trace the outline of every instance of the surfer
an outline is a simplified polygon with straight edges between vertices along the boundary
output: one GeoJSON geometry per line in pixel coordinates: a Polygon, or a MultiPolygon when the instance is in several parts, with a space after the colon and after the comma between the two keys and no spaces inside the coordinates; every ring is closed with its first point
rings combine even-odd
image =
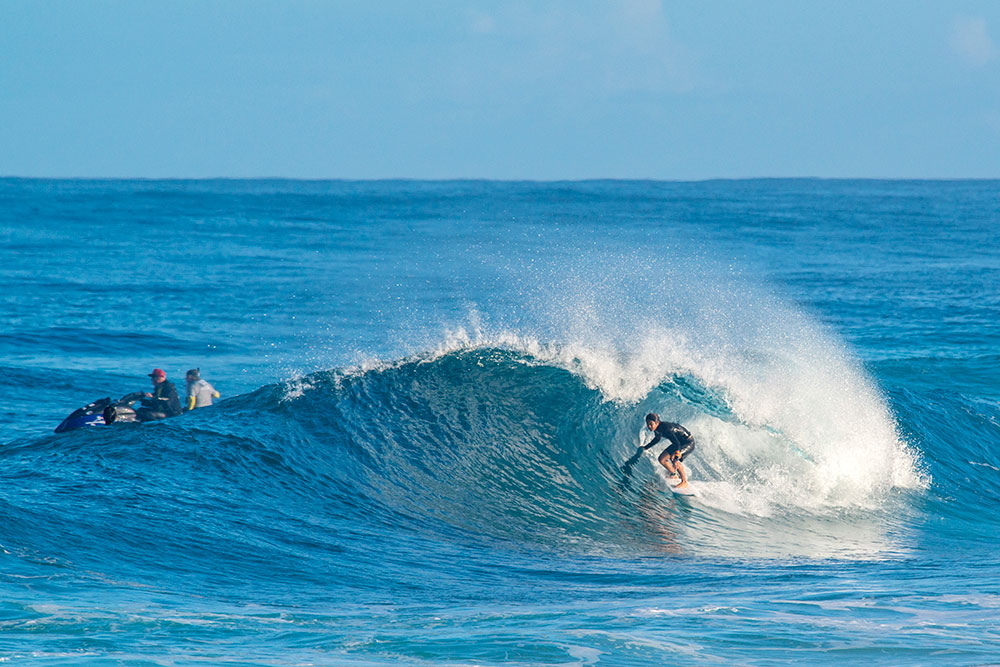
{"type": "Polygon", "coordinates": [[[180,415],[182,411],[180,401],[173,383],[167,381],[165,372],[158,368],[149,373],[154,389],[153,393],[145,392],[142,401],[143,407],[137,411],[140,421],[149,421],[163,419],[180,415]]]}
{"type": "Polygon", "coordinates": [[[673,443],[660,454],[658,461],[668,470],[672,479],[680,479],[675,489],[684,489],[688,487],[688,483],[685,470],[682,463],[685,457],[693,451],[695,443],[691,433],[683,426],[677,423],[662,422],[656,413],[648,413],[645,418],[646,426],[655,436],[651,442],[642,448],[648,450],[664,438],[673,443]]]}

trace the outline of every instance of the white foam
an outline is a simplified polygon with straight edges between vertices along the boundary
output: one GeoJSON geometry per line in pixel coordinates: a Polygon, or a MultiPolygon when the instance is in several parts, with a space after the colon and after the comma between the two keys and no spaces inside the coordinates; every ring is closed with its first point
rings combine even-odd
{"type": "MultiPolygon", "coordinates": [[[[892,490],[924,488],[929,480],[921,473],[919,458],[901,438],[886,400],[845,345],[810,318],[771,300],[734,305],[735,312],[710,310],[674,329],[639,317],[618,324],[625,330],[643,331],[637,338],[598,336],[599,344],[578,338],[555,344],[508,331],[491,334],[479,327],[451,331],[432,357],[464,349],[495,347],[515,350],[538,362],[568,369],[610,401],[628,405],[644,401],[659,384],[681,376],[694,379],[725,402],[732,414],[730,422],[696,410],[664,417],[685,422],[697,438],[698,448],[691,464],[708,478],[704,501],[730,511],[766,516],[786,507],[823,511],[840,508],[876,508],[892,490]]],[[[594,325],[592,308],[584,316],[594,325]]]]}

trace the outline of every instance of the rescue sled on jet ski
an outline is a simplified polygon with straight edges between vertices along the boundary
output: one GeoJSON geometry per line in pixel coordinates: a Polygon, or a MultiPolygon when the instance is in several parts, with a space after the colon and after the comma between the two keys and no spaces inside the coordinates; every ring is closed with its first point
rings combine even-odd
{"type": "Polygon", "coordinates": [[[91,426],[101,426],[118,422],[135,422],[140,420],[136,409],[132,406],[144,396],[144,392],[134,392],[114,401],[109,397],[96,400],[74,411],[61,422],[55,429],[56,434],[68,431],[91,426]]]}

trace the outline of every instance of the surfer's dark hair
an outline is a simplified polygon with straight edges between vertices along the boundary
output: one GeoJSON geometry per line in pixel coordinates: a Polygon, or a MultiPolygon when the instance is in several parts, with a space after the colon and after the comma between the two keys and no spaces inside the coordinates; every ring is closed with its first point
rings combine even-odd
{"type": "Polygon", "coordinates": [[[648,413],[645,418],[645,422],[659,422],[660,420],[657,414],[655,413],[648,413]]]}

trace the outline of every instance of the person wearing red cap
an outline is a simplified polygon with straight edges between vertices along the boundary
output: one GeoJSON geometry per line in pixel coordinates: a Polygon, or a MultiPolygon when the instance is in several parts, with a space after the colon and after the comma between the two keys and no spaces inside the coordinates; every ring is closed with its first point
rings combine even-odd
{"type": "Polygon", "coordinates": [[[175,386],[170,382],[166,380],[166,374],[162,369],[156,368],[149,374],[154,388],[154,393],[146,392],[142,401],[143,407],[136,411],[140,421],[149,421],[173,417],[181,414],[181,406],[175,386]]]}

